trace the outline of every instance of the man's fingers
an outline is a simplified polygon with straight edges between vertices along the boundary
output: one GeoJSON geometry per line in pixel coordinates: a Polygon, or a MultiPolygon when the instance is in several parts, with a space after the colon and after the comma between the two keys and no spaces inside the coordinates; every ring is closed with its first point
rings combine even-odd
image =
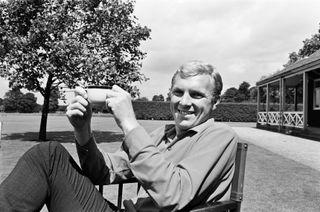
{"type": "Polygon", "coordinates": [[[126,91],[122,89],[122,88],[117,85],[113,85],[112,88],[113,91],[120,92],[126,92],[126,91]]]}
{"type": "Polygon", "coordinates": [[[67,110],[66,114],[68,117],[77,116],[75,115],[82,116],[85,114],[83,112],[77,109],[75,110],[67,110]]]}
{"type": "Polygon", "coordinates": [[[112,89],[108,89],[106,93],[107,94],[107,98],[113,97],[117,97],[123,95],[129,95],[130,97],[130,94],[126,91],[117,85],[113,85],[112,89]]]}
{"type": "Polygon", "coordinates": [[[76,96],[76,97],[71,100],[70,104],[79,103],[86,107],[88,105],[88,101],[81,96],[79,95],[76,96]]]}
{"type": "Polygon", "coordinates": [[[84,97],[82,98],[87,99],[88,98],[87,93],[84,88],[80,87],[76,87],[74,91],[75,95],[75,96],[79,96],[77,95],[84,97]]]}
{"type": "Polygon", "coordinates": [[[78,102],[71,104],[67,107],[67,110],[79,110],[83,112],[86,112],[86,110],[85,106],[78,102]]]}
{"type": "Polygon", "coordinates": [[[74,99],[78,100],[76,101],[85,107],[88,106],[88,101],[82,96],[76,96],[76,98],[74,99]]]}
{"type": "Polygon", "coordinates": [[[107,90],[106,91],[106,98],[108,98],[117,97],[119,94],[119,92],[109,89],[107,90]]]}
{"type": "MultiPolygon", "coordinates": [[[[70,111],[80,111],[81,112],[80,116],[81,115],[87,111],[86,107],[88,104],[88,102],[81,96],[77,96],[76,98],[72,99],[71,103],[68,105],[67,110],[67,115],[71,115],[74,113],[70,113],[70,111]]],[[[77,112],[74,114],[79,114],[77,112]]]]}

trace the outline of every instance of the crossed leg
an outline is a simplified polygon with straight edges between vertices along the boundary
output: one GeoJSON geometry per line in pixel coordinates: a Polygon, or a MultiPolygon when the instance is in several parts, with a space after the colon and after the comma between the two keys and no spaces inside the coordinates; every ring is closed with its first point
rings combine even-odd
{"type": "Polygon", "coordinates": [[[78,212],[85,211],[106,212],[113,211],[103,197],[87,177],[82,172],[82,171],[65,148],[57,142],[46,142],[34,146],[21,157],[13,170],[8,177],[4,180],[0,186],[0,211],[39,211],[45,203],[49,210],[55,212],[74,211],[78,212]]]}

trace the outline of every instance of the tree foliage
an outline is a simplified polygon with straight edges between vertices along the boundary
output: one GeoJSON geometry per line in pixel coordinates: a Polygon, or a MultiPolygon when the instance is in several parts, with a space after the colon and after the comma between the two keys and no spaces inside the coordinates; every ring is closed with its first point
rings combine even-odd
{"type": "Polygon", "coordinates": [[[6,92],[4,97],[3,104],[5,113],[6,112],[15,112],[28,113],[35,112],[37,109],[38,105],[36,101],[37,101],[37,99],[33,93],[29,93],[23,94],[20,90],[19,88],[13,88],[13,89],[6,92]]]}
{"type": "Polygon", "coordinates": [[[251,87],[249,90],[250,96],[250,102],[257,102],[257,87],[253,86],[255,87],[251,87]]]}
{"type": "Polygon", "coordinates": [[[161,93],[160,95],[155,95],[152,97],[152,101],[164,101],[164,97],[161,93]]]}
{"type": "Polygon", "coordinates": [[[34,94],[29,92],[29,93],[24,94],[20,100],[18,102],[18,112],[25,113],[31,113],[36,111],[37,109],[38,104],[37,103],[37,99],[34,94]]]}
{"type": "Polygon", "coordinates": [[[234,87],[228,88],[224,93],[222,96],[222,101],[225,102],[255,102],[257,93],[255,87],[251,87],[250,89],[250,85],[248,82],[244,81],[239,85],[238,89],[234,87]]]}
{"type": "Polygon", "coordinates": [[[5,93],[3,101],[4,109],[7,112],[16,112],[18,109],[18,100],[22,98],[23,94],[20,90],[19,88],[14,88],[5,93]]]}
{"type": "Polygon", "coordinates": [[[141,98],[137,98],[136,101],[148,101],[150,100],[146,97],[139,97],[141,98]]]}
{"type": "Polygon", "coordinates": [[[224,93],[222,96],[222,101],[225,102],[234,102],[237,95],[238,95],[238,90],[234,87],[230,87],[232,88],[228,88],[224,93]]]}
{"type": "Polygon", "coordinates": [[[8,79],[10,87],[23,87],[31,91],[38,91],[44,96],[44,100],[39,139],[45,140],[47,114],[49,110],[49,102],[52,91],[61,85],[72,88],[78,85],[85,85],[89,84],[106,85],[118,84],[133,95],[138,94],[138,89],[131,84],[135,82],[142,82],[147,78],[139,72],[141,65],[141,60],[145,57],[145,53],[140,50],[140,42],[150,37],[150,29],[137,23],[137,18],[133,15],[134,5],[134,0],[123,1],[119,0],[108,1],[104,0],[12,0],[0,5],[0,76],[8,79]]]}
{"type": "Polygon", "coordinates": [[[240,101],[245,101],[249,100],[250,96],[250,90],[249,92],[250,84],[248,82],[244,81],[239,85],[238,92],[238,96],[241,96],[240,101]]]}
{"type": "Polygon", "coordinates": [[[308,38],[303,41],[303,45],[301,49],[298,50],[298,54],[297,52],[293,52],[289,54],[289,61],[284,65],[285,67],[293,63],[294,63],[300,59],[304,58],[308,56],[309,56],[315,52],[320,49],[320,25],[319,23],[319,28],[317,33],[311,36],[311,38],[308,38]]]}

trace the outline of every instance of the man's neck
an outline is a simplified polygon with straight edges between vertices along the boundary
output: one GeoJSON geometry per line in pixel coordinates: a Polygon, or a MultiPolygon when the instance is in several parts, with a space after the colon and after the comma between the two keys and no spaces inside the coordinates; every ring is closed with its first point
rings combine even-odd
{"type": "Polygon", "coordinates": [[[176,126],[175,130],[176,128],[176,133],[175,137],[179,138],[180,137],[185,134],[188,130],[184,130],[178,129],[176,126]]]}

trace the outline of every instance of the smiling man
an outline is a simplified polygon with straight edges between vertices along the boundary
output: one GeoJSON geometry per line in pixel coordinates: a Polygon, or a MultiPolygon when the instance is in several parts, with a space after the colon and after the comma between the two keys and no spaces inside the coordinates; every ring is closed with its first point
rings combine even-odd
{"type": "Polygon", "coordinates": [[[182,65],[173,77],[171,91],[171,110],[173,114],[176,126],[177,134],[203,123],[209,119],[212,109],[213,111],[220,100],[220,93],[222,89],[222,81],[220,75],[216,72],[214,72],[214,68],[209,64],[194,61],[182,65]]]}
{"type": "Polygon", "coordinates": [[[238,138],[234,131],[226,125],[215,122],[211,117],[211,113],[219,102],[222,88],[222,81],[219,73],[209,64],[198,61],[191,61],[181,66],[172,78],[170,107],[174,118],[175,124],[164,126],[156,130],[149,135],[136,119],[132,107],[130,94],[115,85],[107,93],[106,104],[112,112],[117,124],[123,131],[125,138],[120,149],[114,153],[105,153],[98,148],[91,130],[91,106],[87,99],[86,91],[81,88],[76,89],[76,96],[67,109],[67,116],[74,129],[78,153],[82,170],[71,160],[69,155],[61,145],[53,142],[38,145],[23,156],[11,175],[0,187],[0,207],[17,209],[18,205],[33,212],[46,202],[51,211],[113,211],[111,204],[104,200],[93,184],[119,182],[132,177],[136,178],[141,186],[136,198],[125,201],[126,211],[186,211],[200,204],[208,202],[226,200],[230,198],[231,184],[234,171],[234,163],[238,138]],[[23,180],[25,176],[29,176],[28,181],[23,180]]]}

